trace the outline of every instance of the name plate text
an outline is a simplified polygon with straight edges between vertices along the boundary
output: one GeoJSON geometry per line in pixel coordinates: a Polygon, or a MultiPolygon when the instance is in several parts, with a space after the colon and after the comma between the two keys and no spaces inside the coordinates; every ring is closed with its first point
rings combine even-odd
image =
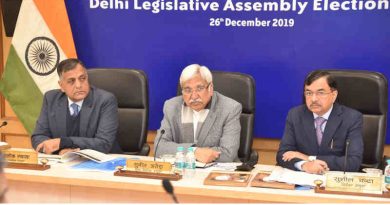
{"type": "Polygon", "coordinates": [[[367,193],[382,194],[382,179],[381,175],[371,175],[364,173],[351,173],[335,172],[333,173],[331,172],[326,174],[326,185],[325,189],[331,191],[355,192],[363,193],[367,193]]]}
{"type": "Polygon", "coordinates": [[[7,162],[17,163],[30,164],[38,164],[38,154],[35,150],[29,149],[11,148],[12,149],[3,150],[3,154],[7,162]]]}
{"type": "Polygon", "coordinates": [[[138,160],[134,160],[128,159],[126,162],[126,170],[135,171],[145,172],[160,173],[171,173],[172,171],[172,165],[168,162],[158,162],[154,161],[138,160]]]}

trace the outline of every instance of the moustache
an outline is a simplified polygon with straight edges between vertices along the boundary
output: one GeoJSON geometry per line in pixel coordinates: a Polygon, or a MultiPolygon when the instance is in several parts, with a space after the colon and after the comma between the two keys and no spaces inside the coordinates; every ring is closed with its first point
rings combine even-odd
{"type": "Polygon", "coordinates": [[[202,100],[200,99],[196,99],[192,100],[192,98],[189,102],[190,104],[197,103],[202,103],[202,100]]]}
{"type": "Polygon", "coordinates": [[[321,106],[321,105],[316,103],[312,103],[311,105],[310,103],[310,107],[315,106],[321,106]]]}

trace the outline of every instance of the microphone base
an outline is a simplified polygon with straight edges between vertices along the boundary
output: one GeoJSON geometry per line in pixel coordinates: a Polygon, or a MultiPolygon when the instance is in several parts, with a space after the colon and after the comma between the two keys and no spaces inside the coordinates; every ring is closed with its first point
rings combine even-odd
{"type": "Polygon", "coordinates": [[[183,178],[182,177],[182,176],[178,174],[173,174],[157,173],[145,172],[135,171],[123,170],[119,170],[115,172],[114,171],[114,176],[118,176],[133,177],[141,178],[156,179],[168,179],[172,181],[177,181],[183,178]]]}

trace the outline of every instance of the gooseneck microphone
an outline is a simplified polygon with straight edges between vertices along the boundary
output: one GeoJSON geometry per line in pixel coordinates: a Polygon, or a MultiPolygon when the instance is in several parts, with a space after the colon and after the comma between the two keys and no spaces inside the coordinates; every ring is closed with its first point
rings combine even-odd
{"type": "Polygon", "coordinates": [[[345,174],[347,166],[348,151],[350,141],[349,143],[349,139],[347,139],[346,142],[345,152],[344,161],[344,174],[345,174]]]}
{"type": "Polygon", "coordinates": [[[0,124],[0,128],[7,125],[8,124],[7,121],[3,121],[1,125],[0,124]]]}
{"type": "Polygon", "coordinates": [[[154,156],[154,161],[156,161],[156,157],[158,146],[165,132],[165,131],[163,128],[160,132],[160,137],[156,145],[154,156]]]}
{"type": "Polygon", "coordinates": [[[172,198],[175,203],[178,203],[177,199],[174,193],[173,187],[168,179],[163,179],[162,182],[163,187],[166,192],[170,195],[171,195],[172,198]]]}

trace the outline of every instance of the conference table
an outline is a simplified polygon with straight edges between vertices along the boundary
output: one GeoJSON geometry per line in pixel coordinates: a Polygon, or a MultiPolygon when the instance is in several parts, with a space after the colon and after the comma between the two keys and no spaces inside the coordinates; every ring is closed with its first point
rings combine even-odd
{"type": "MultiPolygon", "coordinates": [[[[163,189],[161,180],[118,176],[114,176],[112,172],[80,171],[69,168],[71,165],[77,163],[77,160],[72,162],[52,164],[50,169],[43,171],[5,168],[5,171],[9,189],[6,196],[8,202],[25,203],[33,202],[34,203],[103,203],[107,202],[112,203],[173,203],[172,199],[163,189]]],[[[289,190],[253,187],[236,187],[204,185],[203,182],[208,175],[211,169],[197,169],[194,178],[190,179],[184,178],[178,181],[171,181],[179,203],[263,203],[261,202],[271,203],[275,202],[280,203],[290,202],[297,203],[390,203],[390,198],[388,198],[327,194],[321,194],[315,193],[313,189],[307,190],[289,190]]],[[[260,170],[271,170],[276,166],[264,165],[259,165],[251,172],[256,173],[260,170]]],[[[143,157],[147,160],[153,158],[143,157]]],[[[131,158],[128,154],[126,157],[131,158]]]]}

